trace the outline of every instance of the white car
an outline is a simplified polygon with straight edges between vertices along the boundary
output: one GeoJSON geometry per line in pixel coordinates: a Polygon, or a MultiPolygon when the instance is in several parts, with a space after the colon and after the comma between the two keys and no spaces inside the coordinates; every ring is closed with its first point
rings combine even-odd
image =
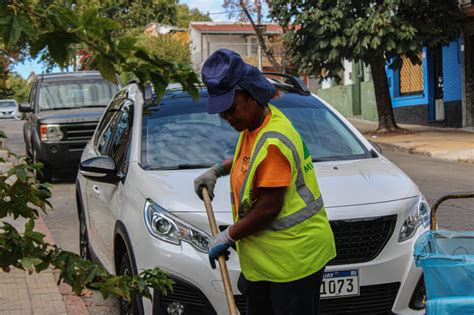
{"type": "Polygon", "coordinates": [[[15,99],[1,99],[0,102],[0,118],[18,118],[18,105],[15,99]]]}
{"type": "MultiPolygon", "coordinates": [[[[207,115],[207,90],[200,87],[200,99],[195,101],[178,87],[169,89],[160,101],[156,102],[132,83],[117,93],[101,119],[93,137],[84,150],[76,184],[78,212],[80,221],[80,248],[82,257],[94,257],[112,274],[134,274],[144,269],[158,267],[166,271],[175,282],[174,291],[165,296],[155,292],[153,302],[136,296],[132,305],[121,303],[121,312],[131,314],[168,314],[167,308],[184,308],[184,314],[228,314],[228,309],[219,270],[211,269],[207,253],[210,232],[204,204],[194,193],[193,180],[214,163],[233,155],[238,134],[217,115],[207,115]]],[[[317,177],[336,241],[337,257],[327,265],[321,290],[321,314],[353,313],[358,314],[422,314],[424,288],[421,269],[415,267],[412,252],[415,239],[426,230],[429,222],[429,207],[417,186],[397,167],[388,160],[341,115],[317,96],[313,95],[295,79],[288,84],[275,79],[268,79],[282,91],[282,97],[272,102],[288,116],[302,135],[313,157],[317,177]]],[[[213,206],[218,225],[222,229],[232,223],[228,178],[220,178],[216,186],[213,206]]],[[[236,286],[240,271],[237,253],[233,250],[227,263],[237,304],[241,314],[245,314],[245,300],[236,286]]]]}

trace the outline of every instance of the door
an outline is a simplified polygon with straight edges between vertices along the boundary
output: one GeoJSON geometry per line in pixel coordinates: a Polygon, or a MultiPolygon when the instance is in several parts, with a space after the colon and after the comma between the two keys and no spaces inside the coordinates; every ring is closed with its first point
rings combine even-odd
{"type": "Polygon", "coordinates": [[[435,121],[445,121],[445,114],[443,96],[444,85],[443,82],[443,67],[442,48],[438,47],[435,51],[434,56],[434,93],[435,115],[435,121]]]}
{"type": "Polygon", "coordinates": [[[122,189],[128,163],[128,150],[133,118],[133,103],[129,100],[125,99],[120,101],[120,107],[111,112],[110,119],[102,124],[103,129],[98,132],[98,136],[96,140],[96,149],[97,155],[106,155],[111,156],[115,161],[118,174],[123,179],[116,184],[111,184],[96,182],[89,180],[87,184],[87,196],[88,200],[90,232],[94,249],[97,250],[97,255],[106,268],[113,271],[113,236],[115,224],[119,215],[120,208],[115,205],[121,205],[123,196],[122,189]]]}

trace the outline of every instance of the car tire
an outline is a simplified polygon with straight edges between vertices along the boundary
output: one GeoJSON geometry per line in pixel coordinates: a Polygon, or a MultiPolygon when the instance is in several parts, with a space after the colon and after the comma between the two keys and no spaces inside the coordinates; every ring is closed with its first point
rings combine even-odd
{"type": "MultiPolygon", "coordinates": [[[[141,297],[136,295],[132,294],[131,298],[133,302],[129,303],[124,298],[120,298],[120,315],[141,315],[140,309],[141,310],[143,309],[141,297]]],[[[126,251],[122,256],[120,265],[119,270],[119,275],[126,275],[133,276],[134,274],[130,258],[126,251]]]]}
{"type": "Polygon", "coordinates": [[[91,254],[89,246],[88,233],[87,228],[84,211],[81,209],[79,209],[79,253],[81,257],[82,258],[86,260],[91,260],[91,254]]]}
{"type": "MultiPolygon", "coordinates": [[[[50,182],[52,178],[52,171],[43,161],[43,167],[41,170],[41,172],[35,171],[34,172],[35,175],[38,181],[43,182],[50,182]]],[[[40,161],[39,161],[36,150],[32,149],[32,157],[33,163],[42,162],[40,161]]]]}

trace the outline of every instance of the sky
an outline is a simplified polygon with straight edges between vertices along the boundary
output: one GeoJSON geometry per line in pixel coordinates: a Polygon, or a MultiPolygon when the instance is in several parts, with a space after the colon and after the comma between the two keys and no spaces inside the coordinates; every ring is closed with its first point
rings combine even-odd
{"type": "MultiPolygon", "coordinates": [[[[209,12],[211,17],[213,21],[229,21],[227,14],[219,14],[225,10],[222,6],[224,0],[181,0],[180,3],[186,4],[191,8],[197,8],[204,13],[209,12]]],[[[33,71],[38,74],[42,73],[46,70],[41,64],[34,60],[28,60],[21,64],[14,65],[12,70],[18,73],[25,79],[29,76],[29,74],[33,71]]],[[[59,68],[54,71],[60,71],[59,68]]]]}

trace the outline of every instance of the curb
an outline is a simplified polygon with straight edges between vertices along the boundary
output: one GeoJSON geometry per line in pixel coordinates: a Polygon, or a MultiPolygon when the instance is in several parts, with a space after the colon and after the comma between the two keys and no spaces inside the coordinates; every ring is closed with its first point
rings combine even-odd
{"type": "MultiPolygon", "coordinates": [[[[62,297],[66,307],[68,314],[74,315],[78,315],[89,314],[89,312],[84,301],[72,291],[71,287],[67,283],[61,282],[58,286],[59,291],[62,297]]],[[[55,245],[55,243],[51,233],[47,227],[42,217],[41,216],[35,221],[37,230],[45,235],[45,240],[52,245],[55,245]]],[[[59,271],[53,269],[53,275],[56,281],[60,280],[59,279],[59,271]]]]}
{"type": "Polygon", "coordinates": [[[378,145],[384,150],[396,152],[400,152],[429,157],[439,160],[453,162],[458,162],[470,164],[474,164],[474,159],[471,160],[461,159],[462,158],[454,159],[445,158],[434,156],[431,152],[427,151],[421,151],[416,148],[406,148],[398,145],[382,142],[374,141],[373,139],[367,138],[369,140],[376,143],[378,145]]]}

